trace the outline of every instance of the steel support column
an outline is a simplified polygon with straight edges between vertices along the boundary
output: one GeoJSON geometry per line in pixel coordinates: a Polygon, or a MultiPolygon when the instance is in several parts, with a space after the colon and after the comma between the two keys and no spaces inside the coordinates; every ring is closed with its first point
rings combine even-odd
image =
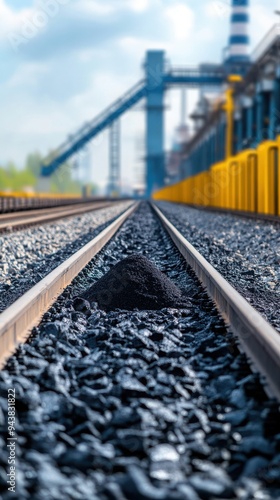
{"type": "Polygon", "coordinates": [[[227,124],[226,126],[225,118],[223,118],[220,127],[220,150],[219,161],[223,161],[225,159],[226,151],[226,130],[227,124]]]}
{"type": "Polygon", "coordinates": [[[147,181],[146,188],[146,197],[151,197],[153,191],[164,185],[165,170],[164,149],[164,51],[148,51],[145,66],[146,71],[147,97],[146,130],[146,177],[147,181]]]}
{"type": "Polygon", "coordinates": [[[237,154],[238,138],[238,120],[235,115],[234,120],[234,130],[233,147],[233,155],[235,155],[237,154]]]}
{"type": "Polygon", "coordinates": [[[221,118],[218,127],[218,161],[219,163],[222,159],[223,154],[222,150],[223,136],[223,126],[221,120],[221,118]]]}
{"type": "Polygon", "coordinates": [[[274,88],[269,97],[269,115],[268,134],[268,138],[271,140],[275,139],[275,124],[276,120],[275,109],[275,103],[276,99],[275,92],[275,88],[274,88]]]}
{"type": "Polygon", "coordinates": [[[276,135],[280,135],[280,66],[278,66],[276,71],[275,90],[275,127],[276,135]]]}
{"type": "Polygon", "coordinates": [[[118,196],[120,189],[120,121],[116,120],[110,127],[109,146],[109,171],[108,192],[109,196],[118,196]]]}
{"type": "Polygon", "coordinates": [[[245,107],[243,107],[242,112],[242,143],[241,147],[243,151],[245,149],[248,147],[247,144],[246,125],[247,127],[247,108],[245,107]]]}
{"type": "Polygon", "coordinates": [[[242,150],[243,136],[243,124],[242,113],[242,109],[240,112],[240,117],[238,118],[237,125],[237,153],[241,151],[242,150]]]}
{"type": "Polygon", "coordinates": [[[249,106],[248,106],[247,110],[246,119],[246,137],[248,142],[248,146],[249,148],[252,147],[253,133],[253,105],[249,106]]]}
{"type": "Polygon", "coordinates": [[[211,148],[210,165],[212,166],[215,162],[215,135],[213,132],[211,135],[211,148]]]}
{"type": "Polygon", "coordinates": [[[220,139],[219,134],[220,128],[220,124],[218,123],[216,127],[215,136],[215,162],[216,164],[219,160],[219,149],[220,139]]]}
{"type": "Polygon", "coordinates": [[[256,100],[256,145],[260,144],[263,140],[264,134],[264,100],[263,91],[262,93],[261,91],[257,93],[256,100]]]}

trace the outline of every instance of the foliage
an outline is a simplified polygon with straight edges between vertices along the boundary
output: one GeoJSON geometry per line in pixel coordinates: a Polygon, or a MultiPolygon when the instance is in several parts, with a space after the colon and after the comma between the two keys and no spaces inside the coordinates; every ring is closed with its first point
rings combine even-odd
{"type": "MultiPolygon", "coordinates": [[[[20,169],[12,162],[10,162],[4,166],[0,166],[0,191],[36,191],[36,188],[40,172],[42,157],[39,152],[34,152],[27,156],[24,168],[20,169]]],[[[57,193],[81,194],[82,188],[82,184],[80,181],[73,179],[73,171],[71,166],[69,163],[65,163],[61,168],[50,177],[50,193],[57,193]]],[[[96,192],[97,188],[95,185],[91,185],[92,192],[96,192]]]]}
{"type": "Polygon", "coordinates": [[[31,190],[35,188],[36,182],[36,178],[32,172],[26,166],[23,170],[18,170],[16,166],[10,161],[5,167],[0,167],[0,191],[20,191],[25,188],[31,190]]]}

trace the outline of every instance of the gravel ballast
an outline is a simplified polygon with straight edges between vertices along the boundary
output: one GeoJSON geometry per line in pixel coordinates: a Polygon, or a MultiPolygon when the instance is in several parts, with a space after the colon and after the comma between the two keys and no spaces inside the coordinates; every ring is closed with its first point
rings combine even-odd
{"type": "Polygon", "coordinates": [[[170,203],[160,202],[158,206],[170,221],[197,250],[219,271],[228,282],[280,332],[280,311],[279,307],[280,297],[280,224],[265,221],[239,217],[229,214],[221,214],[170,203]]]}
{"type": "Polygon", "coordinates": [[[87,243],[106,227],[109,223],[124,211],[132,203],[122,202],[109,207],[61,220],[52,223],[15,232],[10,234],[0,235],[0,313],[10,305],[56,267],[87,243]]]}
{"type": "Polygon", "coordinates": [[[0,488],[3,500],[8,499],[6,470],[8,455],[6,446],[7,388],[16,389],[17,473],[17,497],[23,500],[89,499],[114,500],[170,500],[263,499],[280,498],[280,434],[278,404],[266,398],[259,376],[251,371],[245,356],[240,353],[213,305],[148,207],[144,203],[106,247],[73,282],[44,317],[29,343],[23,346],[0,374],[1,445],[0,458],[0,488]],[[181,289],[187,303],[184,309],[166,308],[158,311],[118,310],[107,312],[81,298],[85,290],[104,275],[116,264],[136,252],[147,257],[181,289]]]}

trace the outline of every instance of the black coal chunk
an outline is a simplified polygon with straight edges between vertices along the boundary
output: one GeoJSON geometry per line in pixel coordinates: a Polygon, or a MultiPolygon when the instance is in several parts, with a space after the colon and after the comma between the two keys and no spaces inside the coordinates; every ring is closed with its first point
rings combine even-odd
{"type": "Polygon", "coordinates": [[[82,296],[90,302],[97,302],[100,308],[106,311],[117,309],[131,310],[135,309],[144,310],[158,310],[164,308],[182,308],[186,307],[186,300],[177,286],[148,259],[141,255],[132,255],[118,263],[105,275],[88,289],[82,296]]]}

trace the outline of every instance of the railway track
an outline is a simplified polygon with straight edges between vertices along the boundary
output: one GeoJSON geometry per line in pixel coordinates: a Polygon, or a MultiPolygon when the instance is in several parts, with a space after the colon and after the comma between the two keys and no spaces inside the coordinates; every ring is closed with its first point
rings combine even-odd
{"type": "Polygon", "coordinates": [[[3,366],[18,344],[27,338],[32,328],[33,336],[8,362],[0,380],[1,391],[10,383],[17,385],[19,394],[19,433],[26,435],[30,448],[43,457],[34,456],[22,445],[25,462],[21,464],[23,477],[31,466],[38,478],[25,481],[25,498],[39,499],[47,492],[57,498],[64,492],[64,498],[76,498],[73,490],[81,488],[81,497],[106,498],[180,499],[249,498],[279,498],[280,445],[278,403],[265,394],[280,399],[280,335],[222,277],[182,236],[157,207],[151,208],[133,205],[90,243],[65,262],[0,315],[1,362],[3,366]],[[103,311],[81,299],[74,299],[118,261],[134,253],[142,253],[150,257],[185,293],[187,304],[183,309],[163,309],[159,311],[103,311]],[[48,474],[56,473],[57,482],[51,487],[45,479],[43,460],[49,463],[48,474]],[[253,373],[245,355],[236,350],[240,343],[253,362],[253,373]],[[41,407],[42,420],[36,422],[34,410],[41,407]],[[63,489],[68,480],[67,495],[63,489]],[[37,396],[30,397],[33,388],[37,396]]]}
{"type": "Polygon", "coordinates": [[[245,350],[252,359],[261,373],[266,376],[268,383],[268,389],[272,395],[280,399],[280,335],[209,263],[179,232],[162,213],[156,206],[154,208],[164,227],[169,234],[177,248],[194,271],[206,290],[217,306],[221,314],[231,329],[237,336],[245,350]]]}
{"type": "Polygon", "coordinates": [[[60,219],[85,213],[94,210],[96,210],[110,206],[113,203],[107,202],[87,202],[85,203],[62,206],[15,212],[3,214],[0,214],[0,232],[4,232],[8,230],[20,229],[29,226],[47,223],[60,219]]]}

